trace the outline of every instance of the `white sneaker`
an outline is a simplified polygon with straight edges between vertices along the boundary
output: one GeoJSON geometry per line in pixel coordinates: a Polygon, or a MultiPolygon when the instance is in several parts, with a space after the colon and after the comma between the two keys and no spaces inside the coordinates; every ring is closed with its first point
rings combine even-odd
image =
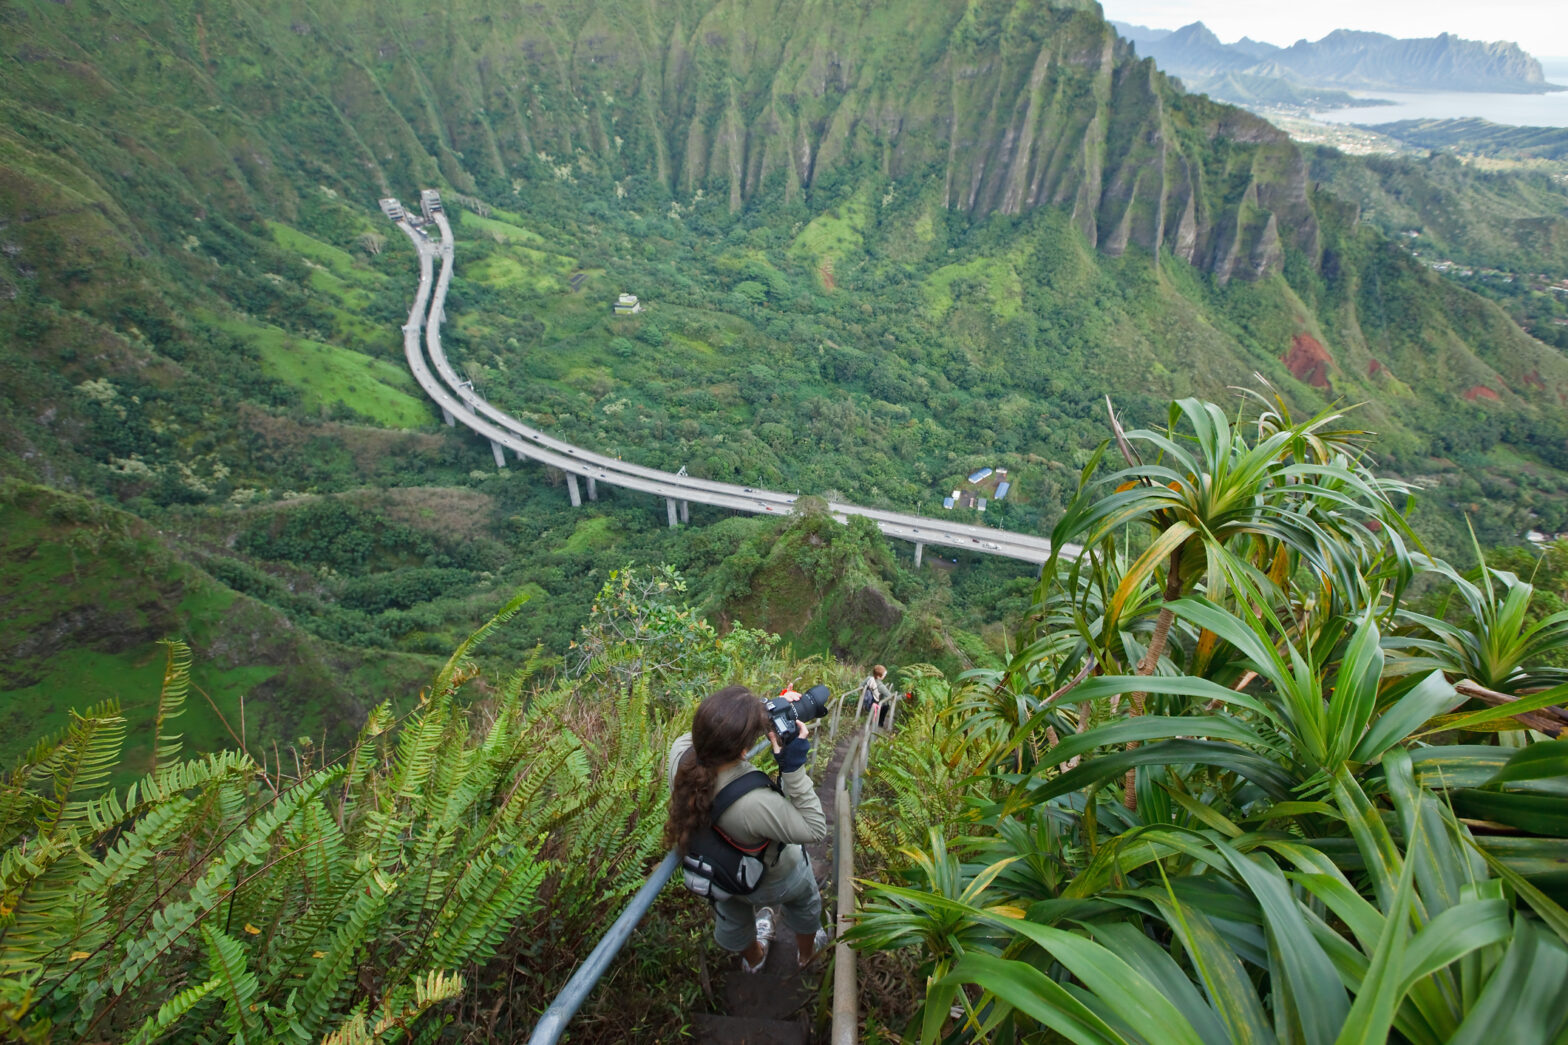
{"type": "Polygon", "coordinates": [[[743,954],[741,958],[741,965],[744,972],[751,974],[759,973],[765,965],[775,930],[773,915],[771,908],[764,907],[757,910],[755,926],[756,930],[756,939],[760,942],[762,953],[755,965],[747,961],[743,954]]]}

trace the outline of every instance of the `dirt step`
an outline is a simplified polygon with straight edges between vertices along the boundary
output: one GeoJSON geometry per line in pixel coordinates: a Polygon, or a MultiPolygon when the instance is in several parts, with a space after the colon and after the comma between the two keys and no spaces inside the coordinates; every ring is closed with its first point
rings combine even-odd
{"type": "Polygon", "coordinates": [[[804,1021],[785,1021],[723,1015],[700,1014],[693,1017],[693,1027],[698,1045],[808,1045],[809,1037],[804,1021]]]}
{"type": "Polygon", "coordinates": [[[735,967],[725,974],[721,989],[723,1011],[765,1019],[782,1020],[790,1019],[805,1011],[813,997],[811,986],[797,970],[797,955],[794,936],[786,927],[779,925],[761,974],[749,974],[735,967]]]}

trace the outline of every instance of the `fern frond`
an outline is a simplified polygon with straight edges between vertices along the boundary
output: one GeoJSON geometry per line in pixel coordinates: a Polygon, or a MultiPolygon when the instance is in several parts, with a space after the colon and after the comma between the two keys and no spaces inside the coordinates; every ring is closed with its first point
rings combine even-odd
{"type": "Polygon", "coordinates": [[[511,930],[513,924],[534,897],[546,871],[545,865],[536,862],[530,854],[498,845],[471,862],[455,886],[456,902],[449,902],[442,908],[444,916],[431,932],[426,961],[437,966],[448,966],[467,960],[485,961],[494,956],[496,948],[511,930]]]}
{"type": "Polygon", "coordinates": [[[178,993],[160,1006],[155,1015],[149,1017],[129,1041],[128,1045],[149,1045],[169,1031],[204,999],[219,987],[220,981],[214,978],[178,993]]]}
{"type": "Polygon", "coordinates": [[[228,841],[223,850],[193,887],[187,899],[169,904],[155,912],[147,931],[127,944],[124,958],[111,976],[111,983],[116,992],[138,982],[169,949],[188,936],[193,928],[231,893],[236,870],[244,865],[261,863],[270,847],[272,836],[296,815],[302,806],[314,800],[341,776],[341,768],[317,774],[277,799],[246,828],[228,841]]]}
{"type": "Polygon", "coordinates": [[[387,1032],[396,1029],[401,1037],[408,1033],[412,1024],[429,1009],[439,1003],[459,996],[465,988],[465,981],[460,975],[434,971],[414,980],[412,990],[405,989],[395,992],[380,1009],[373,1024],[362,1011],[355,1013],[352,1018],[322,1040],[322,1045],[371,1045],[382,1042],[387,1032]]]}
{"type": "Polygon", "coordinates": [[[7,909],[4,943],[0,950],[0,975],[9,976],[41,969],[51,954],[76,933],[79,915],[70,903],[72,886],[83,863],[76,832],[69,830],[56,837],[35,840],[27,852],[9,849],[0,862],[0,886],[7,909]]]}
{"type": "Polygon", "coordinates": [[[224,1010],[223,1024],[232,1041],[241,1045],[254,1035],[256,1023],[251,1003],[259,988],[257,977],[249,968],[243,945],[226,933],[203,924],[201,931],[208,952],[208,965],[218,986],[216,990],[223,1000],[224,1010]]]}
{"type": "Polygon", "coordinates": [[[432,694],[433,701],[443,699],[455,690],[467,668],[468,654],[485,640],[491,632],[514,616],[532,597],[525,591],[519,593],[489,620],[461,642],[437,677],[432,694]]]}
{"type": "Polygon", "coordinates": [[[395,880],[379,879],[366,860],[365,869],[371,872],[348,913],[347,918],[299,988],[295,1000],[297,1015],[291,1026],[296,1039],[303,1042],[315,1039],[348,983],[359,960],[361,949],[386,907],[391,893],[396,884],[395,880]]]}
{"type": "Polygon", "coordinates": [[[85,819],[88,802],[80,796],[102,785],[118,762],[125,735],[126,720],[120,715],[118,702],[111,700],[89,708],[85,713],[70,712],[71,720],[64,743],[51,758],[52,795],[43,801],[44,817],[39,826],[39,839],[51,837],[61,829],[85,819]]]}
{"type": "Polygon", "coordinates": [[[176,640],[166,640],[161,643],[166,648],[166,663],[154,728],[153,764],[178,758],[181,754],[183,734],[170,734],[166,732],[167,725],[182,715],[190,681],[189,674],[192,658],[190,647],[186,643],[176,640]]]}
{"type": "Polygon", "coordinates": [[[43,778],[57,761],[69,735],[69,729],[63,729],[57,735],[40,740],[12,768],[0,786],[0,845],[11,845],[21,833],[34,828],[34,821],[41,811],[44,798],[29,787],[34,780],[43,778]]]}

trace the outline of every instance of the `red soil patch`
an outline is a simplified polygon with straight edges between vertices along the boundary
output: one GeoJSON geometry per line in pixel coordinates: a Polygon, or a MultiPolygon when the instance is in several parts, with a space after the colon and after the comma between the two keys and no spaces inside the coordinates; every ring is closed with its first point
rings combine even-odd
{"type": "Polygon", "coordinates": [[[1539,391],[1544,391],[1546,387],[1544,381],[1538,371],[1532,370],[1523,376],[1522,380],[1525,385],[1539,391]]]}
{"type": "Polygon", "coordinates": [[[1332,357],[1324,346],[1309,334],[1302,333],[1293,336],[1291,346],[1284,359],[1285,365],[1296,378],[1314,387],[1325,390],[1329,388],[1329,373],[1333,363],[1332,357]]]}
{"type": "Polygon", "coordinates": [[[832,268],[832,260],[830,258],[825,260],[819,268],[819,276],[826,291],[831,292],[835,290],[835,281],[832,268]]]}
{"type": "Polygon", "coordinates": [[[1470,388],[1463,393],[1463,397],[1468,401],[1486,400],[1499,401],[1501,397],[1497,392],[1483,385],[1478,385],[1470,388]]]}
{"type": "Polygon", "coordinates": [[[1388,369],[1377,360],[1373,359],[1368,362],[1368,377],[1375,377],[1379,374],[1384,372],[1388,369]]]}

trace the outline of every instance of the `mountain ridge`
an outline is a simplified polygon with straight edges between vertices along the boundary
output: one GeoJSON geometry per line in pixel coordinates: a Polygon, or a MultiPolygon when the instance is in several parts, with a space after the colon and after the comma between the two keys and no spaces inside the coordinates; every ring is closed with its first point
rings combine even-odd
{"type": "MultiPolygon", "coordinates": [[[[437,10],[393,0],[328,8],[202,2],[113,10],[21,0],[0,12],[0,287],[0,463],[28,480],[113,498],[172,533],[197,533],[227,583],[359,645],[421,653],[447,648],[494,583],[537,584],[557,617],[529,633],[566,646],[584,573],[639,555],[708,573],[735,550],[722,523],[673,532],[631,497],[571,512],[556,473],[494,466],[488,446],[447,430],[405,379],[398,331],[414,288],[413,252],[374,204],[431,185],[445,192],[461,241],[446,330],[453,363],[496,404],[578,445],[694,475],[924,510],[981,464],[1009,467],[1014,492],[965,520],[1040,531],[1060,509],[1102,432],[1106,395],[1130,418],[1262,379],[1306,414],[1351,401],[1395,469],[1434,490],[1422,504],[1461,541],[1460,513],[1484,504],[1484,540],[1568,524],[1567,363],[1488,302],[1431,272],[1368,214],[1398,190],[1413,208],[1480,192],[1469,182],[1440,197],[1405,191],[1422,173],[1368,186],[1375,169],[1352,158],[1326,187],[1303,150],[1262,119],[1183,90],[1107,28],[1095,6],[868,4],[775,2],[690,0],[643,10],[551,0],[521,16],[496,0],[464,0],[437,10]],[[282,539],[320,520],[298,497],[409,485],[487,491],[486,550],[425,546],[391,514],[346,501],[333,515],[361,557],[282,539]],[[632,318],[608,313],[619,292],[639,293],[648,310],[632,318]],[[272,519],[276,534],[241,524],[248,511],[272,519]]],[[[928,558],[906,620],[978,575],[968,606],[997,607],[995,576],[967,561],[949,574],[928,558]]],[[[1486,186],[1493,213],[1556,208],[1551,186],[1525,198],[1486,186]]],[[[1542,238],[1543,264],[1568,257],[1556,233],[1542,238]]],[[[437,520],[475,514],[428,497],[437,520]]],[[[1507,224],[1488,243],[1512,250],[1507,224]]]]}
{"type": "Polygon", "coordinates": [[[1300,40],[1282,47],[1245,38],[1227,46],[1200,21],[1169,31],[1112,21],[1112,25],[1144,55],[1153,58],[1165,72],[1185,78],[1201,91],[1210,79],[1230,74],[1278,77],[1309,87],[1378,90],[1431,90],[1540,92],[1555,89],[1546,82],[1540,62],[1509,41],[1471,41],[1446,32],[1430,38],[1398,38],[1382,33],[1343,29],[1334,30],[1317,41],[1300,40]]]}

